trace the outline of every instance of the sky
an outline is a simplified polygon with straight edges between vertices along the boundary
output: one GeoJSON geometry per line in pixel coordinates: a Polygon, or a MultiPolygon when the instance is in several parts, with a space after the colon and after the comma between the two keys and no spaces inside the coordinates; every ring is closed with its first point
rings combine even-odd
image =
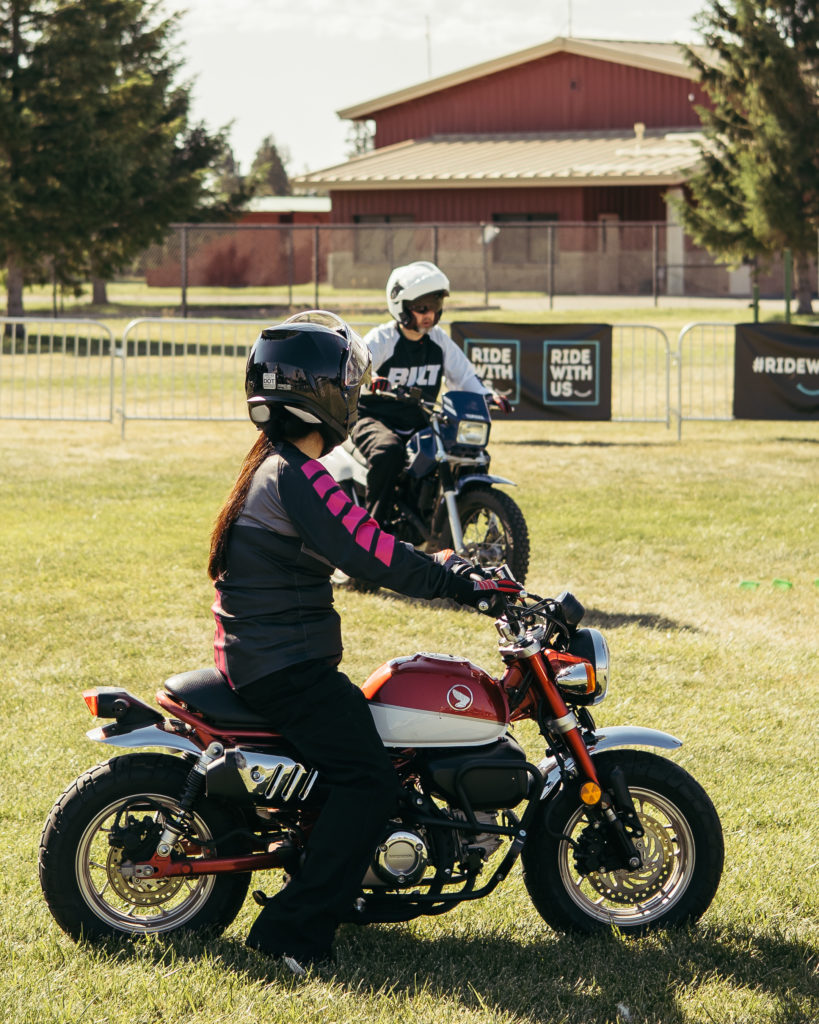
{"type": "MultiPolygon", "coordinates": [[[[178,38],[185,63],[182,78],[192,81],[193,118],[214,129],[229,125],[229,140],[241,170],[246,172],[262,140],[269,134],[290,157],[287,168],[291,176],[345,162],[349,148],[346,138],[350,122],[340,120],[335,111],[454,71],[543,43],[559,36],[628,40],[697,41],[693,17],[708,5],[702,0],[544,0],[346,0],[187,0],[178,38]]],[[[182,0],[166,0],[168,10],[182,10],[182,0]]]]}

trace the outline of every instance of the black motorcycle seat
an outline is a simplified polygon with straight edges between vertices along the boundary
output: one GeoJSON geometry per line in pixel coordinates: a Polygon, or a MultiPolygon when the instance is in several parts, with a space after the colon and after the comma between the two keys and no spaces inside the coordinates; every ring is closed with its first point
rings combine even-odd
{"type": "Polygon", "coordinates": [[[247,728],[260,727],[267,731],[272,731],[269,723],[250,709],[230,686],[224,675],[215,668],[205,668],[176,674],[165,681],[164,688],[171,696],[182,702],[192,710],[198,711],[214,724],[247,728]]]}

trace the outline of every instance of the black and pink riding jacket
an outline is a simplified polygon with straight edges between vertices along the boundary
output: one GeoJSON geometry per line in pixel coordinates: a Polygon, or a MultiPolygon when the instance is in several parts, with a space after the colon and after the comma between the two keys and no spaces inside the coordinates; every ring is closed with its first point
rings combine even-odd
{"type": "Polygon", "coordinates": [[[256,471],[244,506],[228,537],[226,570],[216,583],[216,598],[212,608],[216,621],[214,648],[216,666],[237,689],[268,674],[300,662],[320,658],[340,658],[342,651],[340,620],[334,608],[331,576],[335,567],[350,575],[413,597],[460,599],[472,583],[453,575],[441,565],[381,529],[362,507],[353,503],[321,463],[306,456],[289,443],[281,443],[256,471]]]}

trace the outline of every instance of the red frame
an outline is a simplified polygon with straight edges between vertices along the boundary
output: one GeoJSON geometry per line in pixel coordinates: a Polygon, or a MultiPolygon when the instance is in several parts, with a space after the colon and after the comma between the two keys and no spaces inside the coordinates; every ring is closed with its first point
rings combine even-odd
{"type": "MultiPolygon", "coordinates": [[[[153,878],[201,875],[263,870],[282,866],[281,843],[275,848],[264,853],[224,857],[205,857],[180,860],[155,855],[148,861],[142,863],[154,868],[153,878]]],[[[235,728],[222,729],[205,725],[201,718],[183,707],[162,690],[155,696],[160,706],[191,728],[203,749],[213,741],[271,741],[280,734],[270,731],[235,728]]],[[[572,714],[556,686],[551,664],[541,652],[528,659],[538,684],[537,689],[547,703],[554,718],[560,720],[572,714]]],[[[563,734],[580,771],[587,779],[599,784],[598,775],[577,725],[563,734]]],[[[499,681],[499,687],[505,699],[508,691],[519,687],[524,674],[520,662],[512,662],[499,681]]],[[[530,691],[520,706],[506,718],[510,721],[532,717],[538,699],[530,691]]]]}

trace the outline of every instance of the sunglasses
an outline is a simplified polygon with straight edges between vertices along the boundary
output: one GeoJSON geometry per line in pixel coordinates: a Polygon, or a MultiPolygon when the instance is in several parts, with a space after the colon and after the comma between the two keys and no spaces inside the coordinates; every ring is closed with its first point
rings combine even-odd
{"type": "Polygon", "coordinates": [[[443,310],[443,304],[442,300],[434,303],[409,304],[409,310],[413,313],[422,315],[429,313],[437,313],[443,310]]]}

